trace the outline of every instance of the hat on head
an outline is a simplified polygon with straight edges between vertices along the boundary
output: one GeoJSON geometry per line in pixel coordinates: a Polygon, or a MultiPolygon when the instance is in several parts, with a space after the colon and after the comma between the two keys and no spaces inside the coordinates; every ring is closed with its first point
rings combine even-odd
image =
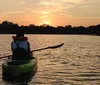
{"type": "Polygon", "coordinates": [[[24,36],[24,32],[21,30],[17,32],[16,37],[24,36]]]}

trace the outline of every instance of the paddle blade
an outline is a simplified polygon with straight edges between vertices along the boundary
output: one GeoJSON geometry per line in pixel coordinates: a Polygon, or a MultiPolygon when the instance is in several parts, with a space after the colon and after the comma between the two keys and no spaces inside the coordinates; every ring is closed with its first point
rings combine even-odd
{"type": "Polygon", "coordinates": [[[58,48],[64,45],[64,43],[61,43],[61,44],[54,46],[50,46],[47,48],[55,49],[53,48],[58,48]]]}

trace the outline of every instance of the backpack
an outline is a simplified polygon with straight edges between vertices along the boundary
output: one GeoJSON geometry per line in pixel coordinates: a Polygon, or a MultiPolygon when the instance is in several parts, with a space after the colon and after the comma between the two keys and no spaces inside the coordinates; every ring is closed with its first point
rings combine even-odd
{"type": "Polygon", "coordinates": [[[15,60],[25,60],[29,59],[29,53],[23,48],[19,47],[19,45],[22,41],[18,43],[17,43],[14,41],[17,47],[18,48],[14,49],[12,59],[15,60]]]}

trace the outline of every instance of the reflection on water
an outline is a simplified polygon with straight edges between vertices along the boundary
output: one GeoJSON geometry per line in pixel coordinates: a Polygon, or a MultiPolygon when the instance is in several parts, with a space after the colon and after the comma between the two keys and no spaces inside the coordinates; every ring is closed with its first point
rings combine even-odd
{"type": "Polygon", "coordinates": [[[28,82],[30,82],[35,74],[36,72],[37,71],[33,72],[30,72],[26,74],[22,74],[18,76],[13,76],[6,74],[2,74],[2,78],[3,80],[6,84],[15,85],[29,85],[28,82]]]}

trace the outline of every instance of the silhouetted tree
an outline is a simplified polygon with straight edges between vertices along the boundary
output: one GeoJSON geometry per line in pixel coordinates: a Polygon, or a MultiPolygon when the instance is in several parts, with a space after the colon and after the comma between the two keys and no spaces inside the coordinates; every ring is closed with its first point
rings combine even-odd
{"type": "Polygon", "coordinates": [[[13,23],[8,21],[3,21],[0,25],[0,33],[6,33],[4,34],[8,33],[6,34],[10,33],[8,34],[15,33],[21,29],[22,30],[26,33],[29,34],[27,33],[32,34],[91,34],[100,35],[100,24],[96,25],[94,25],[87,27],[82,26],[74,27],[76,26],[72,27],[71,25],[66,25],[65,27],[61,26],[54,27],[49,25],[45,24],[38,26],[33,25],[35,24],[31,24],[28,26],[23,26],[23,25],[19,27],[18,24],[13,23]]]}

